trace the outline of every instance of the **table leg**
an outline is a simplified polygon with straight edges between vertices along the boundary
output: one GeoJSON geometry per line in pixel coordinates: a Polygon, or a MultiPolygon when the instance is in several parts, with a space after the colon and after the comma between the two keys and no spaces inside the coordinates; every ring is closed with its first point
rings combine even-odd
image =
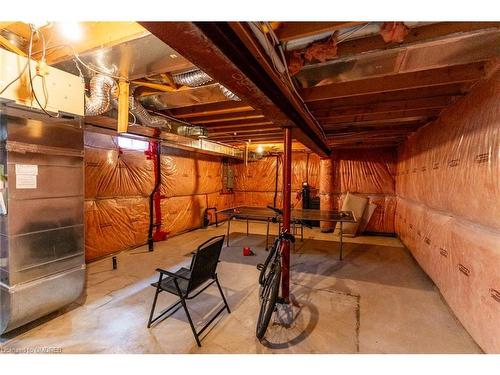
{"type": "Polygon", "coordinates": [[[301,240],[303,243],[304,239],[304,226],[305,225],[301,224],[301,240]]]}
{"type": "Polygon", "coordinates": [[[344,222],[340,221],[340,234],[339,232],[340,238],[340,249],[339,260],[342,261],[343,243],[343,223],[344,222]]]}
{"type": "Polygon", "coordinates": [[[230,229],[230,225],[232,218],[230,215],[228,218],[228,224],[227,233],[226,238],[227,236],[227,242],[226,246],[229,246],[230,229]]]}
{"type": "Polygon", "coordinates": [[[249,219],[247,216],[246,223],[246,233],[248,237],[249,234],[249,219]]]}
{"type": "Polygon", "coordinates": [[[271,219],[267,218],[267,222],[266,237],[266,245],[265,250],[268,251],[268,244],[269,234],[270,224],[270,220],[271,219]]]}

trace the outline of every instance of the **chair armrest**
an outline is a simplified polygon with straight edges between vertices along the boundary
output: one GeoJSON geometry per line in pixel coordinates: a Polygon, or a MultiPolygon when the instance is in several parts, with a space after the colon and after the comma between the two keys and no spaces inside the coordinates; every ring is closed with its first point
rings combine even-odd
{"type": "Polygon", "coordinates": [[[186,280],[190,281],[188,280],[190,279],[182,275],[176,274],[172,272],[158,268],[157,267],[156,271],[161,273],[162,274],[175,278],[177,278],[186,280]]]}

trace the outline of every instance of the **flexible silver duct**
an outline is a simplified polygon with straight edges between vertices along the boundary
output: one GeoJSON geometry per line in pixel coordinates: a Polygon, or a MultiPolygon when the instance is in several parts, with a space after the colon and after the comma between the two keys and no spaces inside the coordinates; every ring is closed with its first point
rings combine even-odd
{"type": "Polygon", "coordinates": [[[106,112],[110,109],[111,99],[111,94],[112,90],[116,87],[116,83],[111,77],[104,75],[95,75],[90,81],[90,95],[85,95],[85,116],[96,116],[106,112]]]}
{"type": "Polygon", "coordinates": [[[219,87],[224,96],[230,100],[235,101],[240,101],[241,99],[235,94],[224,86],[220,84],[219,83],[219,87]]]}
{"type": "Polygon", "coordinates": [[[140,102],[131,95],[129,98],[129,110],[143,125],[161,129],[171,131],[172,127],[169,120],[161,116],[152,115],[139,103],[140,102]]]}
{"type": "Polygon", "coordinates": [[[177,74],[172,75],[172,78],[176,84],[190,87],[194,87],[201,86],[214,80],[207,74],[201,70],[194,70],[188,72],[177,74]]]}
{"type": "MultiPolygon", "coordinates": [[[[207,74],[201,70],[194,70],[188,72],[177,74],[172,75],[173,80],[176,84],[191,87],[197,87],[213,81],[213,79],[207,74]]],[[[219,84],[219,88],[226,98],[230,100],[236,101],[240,101],[239,97],[221,84],[219,84]]]]}

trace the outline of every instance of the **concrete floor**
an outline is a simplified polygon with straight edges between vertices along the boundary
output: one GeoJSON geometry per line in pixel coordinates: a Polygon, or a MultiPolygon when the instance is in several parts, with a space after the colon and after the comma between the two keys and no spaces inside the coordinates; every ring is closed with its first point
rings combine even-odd
{"type": "MultiPolygon", "coordinates": [[[[154,269],[160,267],[174,270],[190,261],[190,251],[207,238],[225,232],[226,225],[193,231],[156,244],[154,253],[150,253],[143,247],[118,254],[118,270],[112,270],[110,258],[88,264],[86,295],[68,308],[1,337],[0,345],[4,352],[30,348],[52,347],[63,353],[478,353],[482,352],[443,301],[437,289],[397,239],[381,237],[359,237],[346,240],[344,247],[345,260],[338,262],[337,236],[306,229],[304,243],[298,242],[292,256],[292,276],[291,281],[292,307],[275,314],[263,344],[255,338],[255,322],[258,310],[258,272],[255,267],[268,254],[263,250],[265,225],[251,223],[251,236],[245,237],[245,223],[234,222],[231,246],[223,249],[218,274],[232,311],[230,315],[223,313],[203,335],[201,349],[196,345],[182,308],[171,317],[147,330],[146,324],[154,292],[150,284],[157,279],[154,269]],[[242,257],[242,246],[250,245],[256,257],[242,257]],[[287,326],[280,325],[280,318],[291,312],[294,320],[287,326]]],[[[216,287],[212,287],[188,304],[195,323],[201,325],[221,303],[216,287]]],[[[162,293],[159,300],[165,307],[176,298],[162,293]]]]}

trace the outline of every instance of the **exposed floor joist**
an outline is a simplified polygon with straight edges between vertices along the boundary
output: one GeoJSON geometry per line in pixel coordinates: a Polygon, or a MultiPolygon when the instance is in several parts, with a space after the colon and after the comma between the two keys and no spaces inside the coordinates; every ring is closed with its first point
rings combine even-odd
{"type": "Polygon", "coordinates": [[[355,96],[366,94],[375,94],[394,91],[422,88],[474,81],[478,80],[484,77],[486,73],[486,62],[477,62],[479,63],[468,64],[451,67],[433,69],[415,72],[398,74],[388,76],[364,79],[353,81],[343,82],[303,89],[301,93],[306,102],[355,96]]]}
{"type": "Polygon", "coordinates": [[[141,22],[141,25],[199,67],[213,78],[232,91],[247,103],[251,103],[252,107],[260,111],[278,127],[296,127],[300,128],[297,139],[319,154],[324,156],[328,155],[330,151],[325,138],[319,135],[319,129],[313,129],[314,121],[298,111],[275,82],[269,79],[268,75],[241,41],[232,28],[226,23],[152,22],[141,22]]]}

